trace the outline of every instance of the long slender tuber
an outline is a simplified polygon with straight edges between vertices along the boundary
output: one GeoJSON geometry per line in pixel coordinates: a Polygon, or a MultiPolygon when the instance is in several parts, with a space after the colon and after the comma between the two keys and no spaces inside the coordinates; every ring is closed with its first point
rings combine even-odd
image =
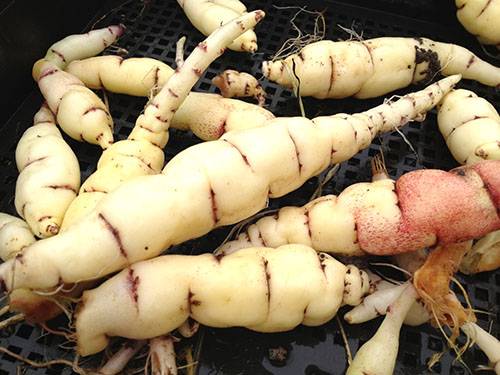
{"type": "MultiPolygon", "coordinates": [[[[97,203],[108,193],[130,179],[142,176],[159,173],[164,161],[164,157],[162,149],[168,141],[168,130],[175,113],[189,93],[192,87],[212,61],[219,57],[224,51],[225,46],[232,41],[233,37],[256,25],[263,17],[265,13],[257,11],[245,15],[219,28],[204,41],[200,43],[182,65],[169,78],[167,82],[161,89],[148,103],[144,109],[144,113],[139,116],[133,129],[127,140],[117,142],[104,152],[98,163],[97,171],[88,178],[82,186],[81,193],[68,210],[64,224],[65,229],[94,209],[97,203]]],[[[151,64],[150,60],[145,64],[151,64]]],[[[217,123],[218,128],[222,127],[217,123]]]]}
{"type": "Polygon", "coordinates": [[[238,238],[223,245],[217,252],[228,253],[251,246],[267,246],[274,247],[289,243],[301,243],[322,251],[345,255],[362,255],[366,253],[384,255],[413,251],[440,244],[447,244],[484,235],[500,227],[500,220],[498,216],[500,180],[500,161],[484,161],[473,166],[460,167],[449,172],[434,170],[420,170],[407,173],[395,182],[387,177],[370,183],[353,184],[338,196],[330,195],[313,200],[303,207],[284,207],[277,214],[264,217],[248,227],[238,238]]]}
{"type": "MultiPolygon", "coordinates": [[[[382,132],[390,131],[433,107],[458,80],[457,76],[449,77],[418,92],[384,104],[359,114],[326,116],[310,120],[303,118],[281,118],[273,120],[264,127],[227,133],[220,140],[199,144],[186,149],[171,160],[163,170],[163,174],[138,178],[121,186],[103,198],[95,209],[58,236],[40,241],[25,249],[20,257],[0,265],[0,279],[7,290],[25,287],[36,289],[51,289],[63,283],[70,283],[102,277],[143,259],[152,258],[171,246],[202,235],[217,227],[235,223],[249,217],[265,207],[268,198],[280,197],[300,186],[311,177],[320,173],[330,165],[346,160],[370,144],[371,139],[382,132]],[[169,213],[169,221],[164,221],[165,213],[169,213]]],[[[499,186],[492,175],[491,186],[499,186]]]]}
{"type": "MultiPolygon", "coordinates": [[[[246,13],[247,10],[244,4],[237,0],[179,0],[177,1],[194,27],[198,29],[203,34],[207,36],[209,35],[220,26],[225,24],[234,19],[246,13]]],[[[239,51],[256,52],[258,47],[257,44],[257,37],[254,31],[250,29],[245,32],[229,44],[228,48],[235,51],[239,51]]]]}
{"type": "Polygon", "coordinates": [[[288,245],[277,249],[261,248],[252,248],[224,257],[216,257],[212,253],[195,256],[169,255],[135,264],[91,291],[86,291],[75,315],[77,349],[82,356],[92,354],[105,349],[110,336],[120,336],[136,339],[151,338],[171,332],[182,324],[189,316],[204,325],[216,327],[242,326],[258,332],[277,332],[290,330],[300,324],[311,326],[320,325],[330,320],[344,301],[351,299],[358,301],[368,290],[370,283],[362,283],[363,274],[352,265],[349,273],[346,266],[325,254],[318,254],[313,249],[300,245],[288,245]],[[346,277],[359,279],[358,287],[345,292],[346,277]],[[120,315],[110,314],[118,305],[120,309],[120,315]]]}
{"type": "Polygon", "coordinates": [[[263,73],[268,79],[290,89],[298,78],[300,82],[299,91],[301,96],[313,96],[317,98],[342,98],[352,96],[360,99],[380,96],[412,84],[431,80],[440,73],[446,76],[460,73],[465,79],[472,79],[493,87],[500,87],[500,68],[490,65],[464,48],[457,45],[437,42],[424,38],[393,38],[385,37],[361,41],[320,41],[306,46],[298,53],[281,60],[264,62],[262,67],[263,73]]]}

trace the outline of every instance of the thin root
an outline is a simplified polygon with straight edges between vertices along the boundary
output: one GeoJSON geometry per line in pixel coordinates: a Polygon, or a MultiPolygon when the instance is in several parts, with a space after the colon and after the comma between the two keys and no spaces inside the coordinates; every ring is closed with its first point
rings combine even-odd
{"type": "Polygon", "coordinates": [[[349,366],[351,365],[353,358],[352,359],[352,354],[346,334],[344,328],[338,315],[336,315],[336,319],[339,326],[340,332],[344,343],[348,365],[349,366]]]}
{"type": "Polygon", "coordinates": [[[74,372],[83,375],[88,375],[88,371],[78,366],[78,356],[72,361],[61,359],[50,360],[45,362],[39,362],[31,360],[13,352],[4,347],[0,347],[0,352],[4,353],[8,355],[33,367],[38,368],[45,368],[50,367],[54,365],[65,365],[71,367],[74,372]]]}
{"type": "Polygon", "coordinates": [[[272,61],[283,59],[300,51],[301,49],[309,44],[322,40],[325,36],[326,24],[324,16],[322,12],[308,10],[304,7],[293,6],[281,7],[274,5],[275,8],[279,10],[290,9],[299,9],[297,11],[290,21],[292,28],[297,32],[297,36],[286,40],[277,52],[271,58],[272,61]],[[304,34],[297,25],[295,21],[301,13],[305,13],[316,16],[314,23],[314,29],[313,34],[304,34]]]}
{"type": "Polygon", "coordinates": [[[14,315],[0,322],[0,330],[4,329],[12,325],[20,322],[25,320],[25,316],[23,313],[19,313],[19,314],[14,315]]]}

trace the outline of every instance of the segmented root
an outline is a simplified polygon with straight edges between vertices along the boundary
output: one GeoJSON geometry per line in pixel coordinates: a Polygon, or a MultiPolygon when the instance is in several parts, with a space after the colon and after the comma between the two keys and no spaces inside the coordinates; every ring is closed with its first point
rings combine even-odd
{"type": "Polygon", "coordinates": [[[25,363],[32,367],[37,368],[47,368],[56,365],[64,365],[70,367],[72,371],[78,374],[85,375],[89,375],[89,371],[79,366],[78,363],[79,356],[76,356],[74,360],[72,361],[67,360],[63,359],[58,359],[41,362],[34,361],[13,352],[4,347],[0,347],[0,352],[1,352],[17,360],[25,363]]]}
{"type": "Polygon", "coordinates": [[[150,340],[150,350],[151,372],[154,375],[177,375],[177,367],[175,358],[174,341],[177,340],[170,335],[159,337],[150,340]]]}
{"type": "Polygon", "coordinates": [[[440,246],[430,253],[424,265],[415,273],[414,280],[414,284],[428,311],[433,311],[433,324],[443,324],[449,327],[452,333],[449,341],[454,342],[459,333],[459,327],[465,323],[475,321],[474,315],[470,308],[465,309],[450,290],[450,283],[452,276],[457,270],[463,256],[471,247],[472,241],[458,243],[444,246],[440,246]]]}
{"type": "Polygon", "coordinates": [[[275,8],[279,10],[288,9],[299,9],[297,11],[290,21],[291,27],[297,32],[297,36],[286,40],[280,48],[271,58],[272,61],[276,60],[283,59],[300,51],[304,47],[309,44],[324,39],[326,28],[326,24],[324,16],[322,12],[310,11],[303,7],[292,6],[282,7],[274,5],[275,8]],[[316,16],[314,23],[314,29],[312,34],[306,34],[299,28],[295,22],[301,13],[304,13],[316,16]]]}
{"type": "Polygon", "coordinates": [[[19,313],[19,314],[14,315],[0,322],[0,330],[4,329],[14,324],[16,324],[25,320],[25,316],[23,313],[19,313]]]}
{"type": "Polygon", "coordinates": [[[120,350],[119,350],[98,370],[97,374],[108,375],[113,375],[121,373],[125,368],[129,362],[145,345],[147,341],[140,340],[142,341],[136,341],[132,343],[128,342],[123,345],[120,350]]]}

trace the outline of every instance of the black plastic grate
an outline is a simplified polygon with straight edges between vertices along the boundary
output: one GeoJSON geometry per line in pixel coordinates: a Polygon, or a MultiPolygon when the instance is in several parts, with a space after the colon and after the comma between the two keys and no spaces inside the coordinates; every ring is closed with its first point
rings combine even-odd
{"type": "MultiPolygon", "coordinates": [[[[202,329],[203,343],[199,367],[199,374],[296,374],[317,375],[342,373],[346,367],[345,350],[336,319],[323,326],[314,328],[300,327],[291,332],[276,334],[260,334],[241,329],[202,329]],[[287,354],[285,362],[272,361],[269,354],[272,349],[284,349],[287,354]]],[[[307,9],[326,10],[327,38],[336,40],[349,38],[337,25],[352,27],[366,38],[381,36],[423,36],[461,44],[484,56],[473,37],[466,34],[457,22],[437,23],[437,13],[450,10],[449,5],[437,5],[431,1],[385,0],[377,3],[380,8],[392,10],[395,14],[332,1],[309,1],[307,9]]],[[[422,124],[410,124],[404,128],[403,133],[416,150],[416,156],[398,133],[376,139],[372,146],[344,164],[323,193],[338,193],[351,183],[370,180],[369,159],[383,149],[390,175],[395,178],[406,172],[420,168],[450,169],[456,165],[436,128],[435,112],[431,112],[422,124]]],[[[188,35],[186,48],[189,52],[203,37],[193,28],[174,1],[157,0],[150,2],[128,2],[101,21],[102,26],[121,21],[129,28],[117,45],[128,50],[130,56],[148,56],[158,58],[173,66],[175,54],[175,43],[180,35],[188,35]]],[[[259,52],[253,56],[229,51],[212,65],[196,86],[194,90],[216,92],[210,83],[212,77],[227,67],[249,72],[260,78],[260,62],[277,50],[285,40],[292,35],[289,20],[297,10],[293,9],[278,10],[264,0],[245,1],[249,9],[264,9],[268,15],[258,28],[259,52]]],[[[32,122],[32,117],[41,102],[41,96],[35,92],[27,98],[21,108],[0,130],[0,179],[0,210],[14,214],[13,197],[17,173],[14,160],[14,151],[21,134],[32,122]]],[[[438,331],[428,325],[419,327],[405,327],[402,332],[396,374],[428,374],[426,363],[432,355],[447,347],[438,331]]],[[[66,340],[53,336],[42,336],[39,328],[23,324],[0,332],[0,345],[33,360],[60,358],[72,359],[71,350],[63,349],[66,340]]],[[[477,314],[479,324],[499,337],[500,272],[461,278],[474,306],[494,315],[477,314]]],[[[145,103],[145,99],[108,94],[114,120],[116,140],[126,138],[145,103]]],[[[307,97],[304,102],[308,116],[341,112],[358,112],[381,103],[381,98],[362,101],[348,99],[318,101],[307,97]]],[[[288,91],[264,80],[263,85],[270,96],[267,102],[269,109],[277,115],[298,115],[297,101],[288,91]]],[[[214,250],[229,230],[225,228],[177,247],[174,252],[195,253],[214,250]]],[[[94,171],[100,152],[97,147],[67,140],[78,155],[84,179],[94,171]]],[[[372,336],[380,323],[380,319],[360,326],[345,326],[353,352],[372,336]]],[[[317,179],[312,179],[299,190],[271,203],[272,207],[305,204],[316,187],[317,179]]],[[[170,141],[166,148],[167,160],[181,150],[200,141],[192,135],[171,129],[170,141]]],[[[468,371],[447,351],[432,371],[439,374],[464,374],[468,371]]],[[[475,91],[500,107],[500,94],[494,90],[472,82],[462,82],[461,86],[475,91]]],[[[486,358],[478,349],[471,349],[462,357],[471,369],[486,364],[486,358]]],[[[5,355],[0,355],[0,374],[15,374],[20,363],[5,355]]],[[[50,369],[35,369],[24,367],[28,374],[70,374],[71,370],[57,366],[50,369]]],[[[304,16],[297,21],[305,30],[313,28],[312,18],[304,16]]],[[[279,6],[302,5],[297,1],[274,1],[279,6]]],[[[370,6],[370,2],[359,0],[358,4],[370,6]]],[[[409,88],[397,94],[416,89],[409,88]]]]}

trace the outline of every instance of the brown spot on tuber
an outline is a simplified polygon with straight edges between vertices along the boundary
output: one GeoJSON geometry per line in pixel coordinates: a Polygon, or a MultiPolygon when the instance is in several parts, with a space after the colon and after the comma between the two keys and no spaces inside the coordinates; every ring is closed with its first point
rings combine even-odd
{"type": "Polygon", "coordinates": [[[51,185],[45,186],[52,189],[61,189],[73,191],[75,194],[77,193],[76,189],[71,186],[68,184],[65,184],[61,185],[51,185]]]}
{"type": "Polygon", "coordinates": [[[58,51],[57,51],[53,49],[51,49],[51,53],[52,52],[61,58],[63,62],[66,62],[66,60],[63,54],[58,51]]]}
{"type": "Polygon", "coordinates": [[[103,221],[105,225],[106,229],[108,229],[111,233],[117,243],[120,252],[123,257],[127,258],[127,253],[123,245],[120,234],[119,230],[114,227],[101,212],[98,215],[99,219],[103,221]]]}
{"type": "Polygon", "coordinates": [[[41,157],[30,161],[25,165],[23,169],[34,163],[47,159],[47,157],[41,157]]]}
{"type": "Polygon", "coordinates": [[[246,155],[244,154],[243,153],[237,146],[225,139],[224,141],[226,142],[238,151],[246,165],[248,165],[251,169],[251,166],[246,155]]]}
{"type": "Polygon", "coordinates": [[[202,41],[204,42],[200,42],[197,47],[198,48],[205,52],[207,52],[208,47],[206,41],[202,41]]]}
{"type": "Polygon", "coordinates": [[[131,296],[136,306],[137,311],[138,309],[138,292],[139,276],[136,276],[133,269],[129,268],[127,276],[127,280],[128,286],[130,289],[131,296]]]}
{"type": "Polygon", "coordinates": [[[299,173],[300,175],[303,166],[300,159],[300,153],[298,149],[297,145],[289,130],[288,129],[288,134],[293,144],[295,150],[298,166],[299,173]]]}
{"type": "Polygon", "coordinates": [[[92,112],[99,111],[99,110],[104,112],[107,113],[107,111],[105,109],[97,107],[93,106],[95,107],[91,107],[84,112],[83,115],[85,115],[92,112]]]}
{"type": "Polygon", "coordinates": [[[477,17],[480,17],[485,11],[489,6],[491,4],[492,0],[488,0],[484,7],[483,8],[480,12],[477,17]]]}
{"type": "Polygon", "coordinates": [[[310,219],[309,210],[306,210],[304,214],[306,219],[304,224],[307,226],[308,234],[310,239],[312,240],[312,234],[311,230],[310,219]]]}
{"type": "Polygon", "coordinates": [[[215,194],[216,195],[211,186],[210,189],[210,195],[212,211],[212,217],[215,225],[218,221],[217,212],[217,207],[215,194]]]}
{"type": "Polygon", "coordinates": [[[335,81],[335,65],[332,56],[329,56],[330,66],[330,79],[329,84],[328,93],[330,93],[332,89],[334,81],[335,81]]]}
{"type": "Polygon", "coordinates": [[[472,54],[467,64],[466,69],[467,69],[473,64],[475,60],[475,56],[473,55],[472,54]]]}
{"type": "Polygon", "coordinates": [[[268,268],[268,260],[264,258],[262,258],[263,262],[263,264],[266,280],[266,286],[267,290],[266,295],[267,293],[268,306],[271,298],[271,288],[270,283],[271,275],[268,268]]]}
{"type": "Polygon", "coordinates": [[[39,81],[44,78],[57,72],[59,70],[55,69],[50,69],[48,70],[47,70],[40,74],[39,79],[38,77],[38,81],[39,81]]]}
{"type": "Polygon", "coordinates": [[[192,314],[192,307],[195,306],[199,306],[201,305],[201,301],[194,299],[194,294],[189,288],[188,295],[188,311],[191,316],[192,314]]]}
{"type": "Polygon", "coordinates": [[[44,216],[43,216],[37,219],[39,220],[36,221],[40,222],[44,221],[43,220],[52,218],[52,216],[50,215],[46,215],[44,216]]]}
{"type": "Polygon", "coordinates": [[[168,88],[168,92],[174,97],[177,98],[180,96],[172,90],[173,89],[168,88]]]}

